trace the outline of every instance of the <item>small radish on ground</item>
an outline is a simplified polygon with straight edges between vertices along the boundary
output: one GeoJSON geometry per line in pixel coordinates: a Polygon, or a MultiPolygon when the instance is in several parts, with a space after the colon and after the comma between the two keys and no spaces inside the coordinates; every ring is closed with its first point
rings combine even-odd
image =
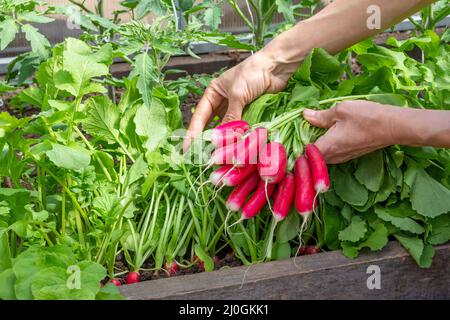
{"type": "Polygon", "coordinates": [[[261,148],[261,152],[259,154],[257,168],[258,168],[258,172],[262,180],[268,183],[279,183],[283,178],[285,176],[287,164],[287,159],[286,152],[284,147],[281,143],[275,142],[270,142],[261,148]]]}
{"type": "Polygon", "coordinates": [[[257,188],[250,198],[244,206],[242,210],[242,216],[241,220],[250,219],[257,215],[263,208],[267,202],[267,197],[270,197],[276,185],[274,184],[269,184],[267,185],[264,181],[260,180],[257,188]],[[265,194],[267,190],[267,195],[265,194]]]}
{"type": "Polygon", "coordinates": [[[120,280],[114,278],[110,280],[112,284],[113,283],[115,286],[122,286],[122,282],[121,284],[120,280]]]}
{"type": "Polygon", "coordinates": [[[324,159],[318,148],[313,144],[308,144],[305,149],[305,153],[310,166],[314,188],[318,193],[322,193],[326,192],[329,188],[330,184],[328,172],[326,164],[324,159]]]}
{"type": "Polygon", "coordinates": [[[306,246],[305,250],[305,254],[309,255],[314,254],[320,253],[321,251],[322,250],[318,247],[314,246],[306,246]]]}
{"type": "Polygon", "coordinates": [[[202,272],[205,272],[205,269],[204,262],[197,257],[199,256],[194,256],[194,261],[197,261],[199,268],[202,272]]]}
{"type": "Polygon", "coordinates": [[[171,263],[166,263],[164,264],[164,268],[167,272],[169,276],[172,276],[177,274],[178,272],[178,264],[174,261],[171,263]]]}
{"type": "Polygon", "coordinates": [[[138,283],[140,280],[140,276],[139,272],[133,271],[129,273],[126,278],[126,283],[129,284],[138,283]]]}
{"type": "Polygon", "coordinates": [[[257,187],[260,180],[257,172],[254,172],[234,189],[230,194],[226,202],[226,206],[229,211],[236,212],[240,210],[245,202],[249,194],[257,187]]]}

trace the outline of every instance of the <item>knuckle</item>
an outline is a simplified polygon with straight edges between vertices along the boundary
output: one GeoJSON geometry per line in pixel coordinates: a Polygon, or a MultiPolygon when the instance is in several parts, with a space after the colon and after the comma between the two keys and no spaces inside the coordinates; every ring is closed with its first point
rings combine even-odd
{"type": "Polygon", "coordinates": [[[357,101],[345,101],[339,103],[333,108],[335,113],[336,118],[341,119],[346,118],[357,110],[359,106],[357,101]]]}
{"type": "Polygon", "coordinates": [[[244,85],[239,85],[235,84],[230,88],[230,92],[229,93],[231,98],[235,100],[241,101],[243,99],[244,95],[244,89],[243,91],[244,85]]]}
{"type": "Polygon", "coordinates": [[[239,120],[239,117],[233,113],[227,113],[223,118],[223,122],[228,122],[236,120],[239,120]]]}
{"type": "Polygon", "coordinates": [[[339,118],[344,116],[346,112],[347,109],[345,104],[341,102],[342,103],[337,104],[333,109],[334,110],[334,114],[339,118]]]}

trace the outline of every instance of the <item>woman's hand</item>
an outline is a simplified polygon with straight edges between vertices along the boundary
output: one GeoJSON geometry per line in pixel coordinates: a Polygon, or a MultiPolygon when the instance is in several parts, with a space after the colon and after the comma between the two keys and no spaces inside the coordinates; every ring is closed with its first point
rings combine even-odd
{"type": "Polygon", "coordinates": [[[322,111],[305,110],[303,114],[304,118],[313,125],[319,127],[324,128],[329,130],[322,136],[315,143],[323,155],[327,163],[331,164],[342,163],[381,148],[394,144],[399,143],[399,135],[397,129],[393,126],[398,117],[397,116],[401,108],[391,106],[387,106],[372,102],[364,101],[348,101],[337,104],[337,106],[328,110],[322,111]]]}
{"type": "Polygon", "coordinates": [[[187,136],[185,140],[185,151],[191,139],[197,137],[203,130],[208,123],[216,116],[222,117],[224,122],[240,119],[245,106],[264,93],[272,93],[280,91],[285,87],[292,72],[285,72],[278,62],[277,64],[267,49],[263,49],[250,57],[238,65],[226,71],[219,77],[213,80],[209,86],[205,91],[204,95],[198,104],[190,123],[187,136]]]}
{"type": "Polygon", "coordinates": [[[321,111],[305,110],[303,114],[304,118],[315,126],[328,129],[326,133],[315,142],[328,164],[333,164],[345,162],[371,152],[394,144],[418,147],[423,146],[431,146],[441,148],[450,148],[450,111],[444,110],[429,110],[399,107],[364,101],[346,101],[339,104],[335,107],[328,110],[321,111]]]}

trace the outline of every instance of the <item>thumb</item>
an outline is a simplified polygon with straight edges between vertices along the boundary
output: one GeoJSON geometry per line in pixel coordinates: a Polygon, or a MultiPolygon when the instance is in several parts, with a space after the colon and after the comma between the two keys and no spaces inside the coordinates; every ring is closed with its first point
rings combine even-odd
{"type": "Polygon", "coordinates": [[[336,119],[334,107],[330,109],[321,111],[306,109],[303,111],[303,115],[306,120],[313,125],[317,127],[328,129],[329,128],[335,123],[336,119]]]}
{"type": "Polygon", "coordinates": [[[223,124],[224,123],[236,120],[240,120],[242,116],[243,109],[245,104],[242,103],[238,100],[232,100],[230,99],[228,104],[228,108],[222,120],[223,124]]]}

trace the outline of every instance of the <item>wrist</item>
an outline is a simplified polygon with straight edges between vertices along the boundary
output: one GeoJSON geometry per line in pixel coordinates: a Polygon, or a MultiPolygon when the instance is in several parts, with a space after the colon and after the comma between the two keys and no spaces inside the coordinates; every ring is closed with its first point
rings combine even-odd
{"type": "Polygon", "coordinates": [[[385,120],[389,127],[387,129],[391,137],[391,144],[397,144],[407,146],[421,146],[426,145],[426,132],[421,129],[420,120],[418,124],[416,119],[423,119],[423,110],[389,106],[390,110],[385,116],[389,118],[385,120]]]}
{"type": "Polygon", "coordinates": [[[284,81],[288,81],[291,76],[298,68],[313,47],[304,45],[312,42],[303,41],[299,35],[302,33],[302,27],[303,21],[292,28],[282,33],[267,44],[264,48],[260,50],[261,54],[268,60],[271,66],[271,73],[284,81]]]}

